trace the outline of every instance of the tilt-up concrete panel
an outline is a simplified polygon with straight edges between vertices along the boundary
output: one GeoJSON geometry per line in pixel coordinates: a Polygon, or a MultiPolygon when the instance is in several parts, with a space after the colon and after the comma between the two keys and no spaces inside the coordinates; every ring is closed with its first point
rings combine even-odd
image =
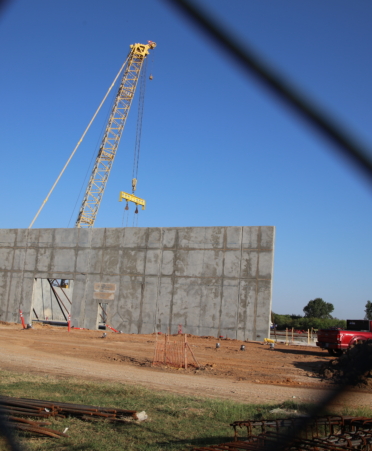
{"type": "Polygon", "coordinates": [[[27,322],[31,321],[32,309],[38,305],[38,286],[42,287],[40,280],[49,278],[70,280],[73,287],[71,313],[73,326],[95,329],[101,321],[99,304],[107,306],[108,324],[118,330],[129,333],[177,332],[180,325],[184,332],[200,335],[225,336],[232,338],[260,340],[269,335],[275,231],[273,226],[236,227],[139,228],[81,229],[18,229],[0,230],[0,319],[4,321],[18,321],[21,307],[27,322]]]}

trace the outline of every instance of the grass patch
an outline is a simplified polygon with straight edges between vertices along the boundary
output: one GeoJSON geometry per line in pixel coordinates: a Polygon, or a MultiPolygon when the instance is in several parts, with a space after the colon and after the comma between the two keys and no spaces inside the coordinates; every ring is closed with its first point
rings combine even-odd
{"type": "MultiPolygon", "coordinates": [[[[61,420],[52,420],[51,428],[62,431],[68,426],[69,438],[56,439],[31,437],[25,434],[19,436],[29,451],[38,450],[67,451],[116,451],[121,448],[129,451],[186,450],[193,446],[204,446],[232,440],[233,432],[229,425],[232,421],[247,419],[276,418],[284,415],[270,415],[269,411],[274,408],[295,409],[304,412],[310,407],[296,402],[287,402],[280,405],[254,405],[186,396],[180,396],[159,392],[136,386],[81,381],[76,379],[60,379],[48,376],[37,376],[0,371],[0,393],[6,395],[120,408],[140,411],[145,410],[149,417],[147,421],[140,423],[117,424],[106,421],[83,421],[72,417],[61,420]]],[[[345,414],[362,414],[349,409],[345,414]]],[[[370,411],[363,410],[363,415],[372,416],[370,411]]]]}

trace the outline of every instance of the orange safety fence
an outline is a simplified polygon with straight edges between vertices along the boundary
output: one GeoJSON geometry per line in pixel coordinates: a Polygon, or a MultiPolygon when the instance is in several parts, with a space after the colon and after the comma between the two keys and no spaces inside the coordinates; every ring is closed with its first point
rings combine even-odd
{"type": "Polygon", "coordinates": [[[169,335],[165,334],[164,341],[156,341],[154,353],[153,366],[162,365],[173,366],[179,368],[186,368],[190,365],[198,368],[200,366],[194,354],[187,341],[187,334],[184,334],[182,341],[180,339],[173,341],[169,341],[169,335]]]}

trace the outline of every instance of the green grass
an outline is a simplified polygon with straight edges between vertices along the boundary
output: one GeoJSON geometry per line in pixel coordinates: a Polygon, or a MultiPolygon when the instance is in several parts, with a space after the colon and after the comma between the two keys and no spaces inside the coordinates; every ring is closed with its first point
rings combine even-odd
{"type": "MultiPolygon", "coordinates": [[[[280,405],[255,405],[169,394],[148,390],[142,387],[119,384],[110,384],[94,382],[86,382],[74,379],[61,379],[0,371],[0,392],[5,395],[121,408],[140,411],[145,410],[149,417],[147,421],[140,423],[117,424],[106,421],[83,421],[72,417],[59,420],[52,420],[50,428],[62,431],[68,426],[69,438],[55,439],[20,435],[20,439],[29,451],[37,450],[62,451],[97,451],[126,450],[130,451],[187,450],[194,446],[204,446],[232,440],[233,432],[229,425],[232,421],[246,419],[278,418],[278,415],[269,414],[270,410],[276,407],[306,411],[310,406],[289,402],[280,405]]],[[[371,411],[364,410],[359,412],[349,410],[345,413],[371,416],[371,411]]]]}

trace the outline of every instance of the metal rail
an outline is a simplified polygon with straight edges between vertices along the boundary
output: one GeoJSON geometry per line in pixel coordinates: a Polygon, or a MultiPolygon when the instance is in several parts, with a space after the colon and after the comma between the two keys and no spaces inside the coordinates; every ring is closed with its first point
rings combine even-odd
{"type": "Polygon", "coordinates": [[[277,449],[283,451],[289,450],[296,451],[328,451],[349,450],[372,451],[372,419],[364,417],[341,416],[314,417],[306,428],[302,428],[300,417],[281,419],[236,421],[231,424],[235,434],[235,441],[206,447],[194,447],[192,451],[221,450],[229,451],[250,450],[255,451],[267,449],[277,449]],[[238,440],[237,429],[247,427],[247,438],[238,440]],[[297,432],[297,436],[293,436],[288,440],[289,432],[297,432]]]}
{"type": "Polygon", "coordinates": [[[50,423],[43,421],[35,421],[18,417],[31,417],[39,419],[56,418],[64,418],[67,416],[74,416],[85,420],[90,419],[105,419],[116,422],[125,422],[129,419],[139,419],[140,417],[137,411],[114,408],[100,407],[96,406],[57,402],[22,398],[16,398],[5,396],[0,396],[0,416],[6,419],[7,424],[12,428],[44,435],[56,438],[61,437],[67,437],[67,435],[60,432],[46,428],[50,423]]]}
{"type": "MultiPolygon", "coordinates": [[[[301,431],[301,435],[306,438],[311,438],[336,434],[337,432],[344,433],[352,433],[360,429],[372,429],[372,419],[364,417],[344,416],[325,416],[323,417],[314,417],[301,431]]],[[[235,421],[229,425],[234,429],[234,438],[238,441],[238,429],[247,428],[247,437],[260,433],[264,433],[269,430],[278,433],[291,430],[299,430],[304,418],[298,417],[293,418],[262,420],[255,420],[235,421]]]]}
{"type": "Polygon", "coordinates": [[[249,450],[254,451],[278,449],[282,451],[340,451],[351,450],[370,451],[372,448],[372,434],[359,431],[353,434],[335,436],[331,435],[327,437],[309,439],[298,437],[294,438],[291,442],[288,442],[287,435],[270,431],[256,436],[250,436],[246,441],[237,441],[202,447],[194,447],[191,451],[238,451],[249,450]]]}

